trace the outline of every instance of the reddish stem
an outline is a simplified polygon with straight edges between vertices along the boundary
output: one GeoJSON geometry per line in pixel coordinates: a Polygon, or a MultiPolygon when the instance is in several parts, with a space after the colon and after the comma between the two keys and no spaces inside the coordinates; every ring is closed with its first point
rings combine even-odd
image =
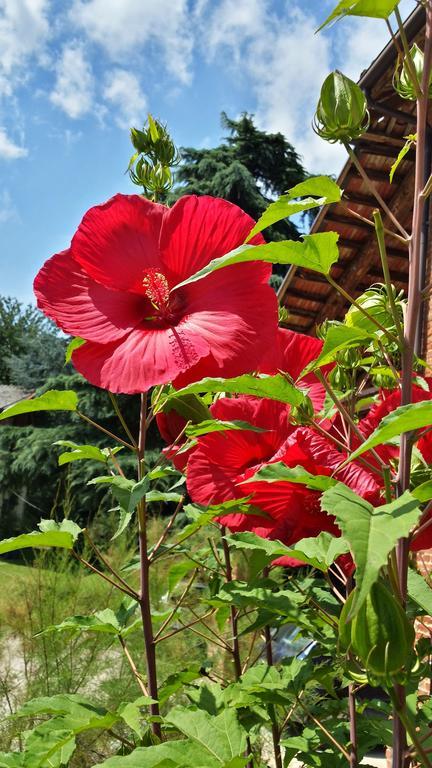
{"type": "MultiPolygon", "coordinates": [[[[401,404],[406,405],[412,403],[412,383],[415,347],[421,301],[421,248],[422,228],[425,209],[425,197],[422,193],[426,181],[425,166],[429,81],[432,59],[432,6],[430,0],[426,4],[426,24],[423,75],[421,84],[422,94],[417,101],[417,134],[414,200],[410,249],[410,258],[408,300],[404,333],[404,346],[402,352],[401,404]]],[[[393,757],[393,768],[404,768],[410,764],[410,758],[406,758],[407,748],[406,729],[398,713],[405,710],[406,693],[404,686],[396,685],[395,690],[398,705],[394,712],[393,757]]],[[[412,447],[410,432],[401,435],[399,478],[399,492],[402,493],[409,488],[412,447]]],[[[397,546],[397,563],[401,600],[406,601],[408,565],[409,543],[407,539],[402,539],[397,546]]]]}
{"type": "MultiPolygon", "coordinates": [[[[149,575],[150,565],[148,554],[148,548],[146,522],[146,506],[144,498],[138,506],[140,564],[140,605],[146,654],[147,684],[150,696],[156,701],[150,707],[150,712],[153,717],[159,717],[158,691],[155,642],[154,638],[151,614],[150,583],[149,575]]],[[[138,461],[138,479],[141,480],[143,476],[143,468],[145,452],[147,397],[145,393],[141,397],[140,430],[137,453],[138,461]]],[[[162,738],[160,722],[151,722],[151,728],[153,733],[158,739],[162,738]]]]}

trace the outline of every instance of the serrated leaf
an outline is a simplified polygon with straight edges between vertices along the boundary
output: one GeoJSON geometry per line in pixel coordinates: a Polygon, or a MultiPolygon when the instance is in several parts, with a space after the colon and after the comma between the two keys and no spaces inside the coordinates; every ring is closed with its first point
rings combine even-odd
{"type": "Polygon", "coordinates": [[[215,717],[202,710],[193,710],[182,707],[176,707],[169,712],[166,718],[167,722],[173,725],[182,733],[198,745],[204,750],[204,754],[210,755],[218,765],[223,766],[232,759],[238,757],[243,757],[246,746],[246,733],[239,723],[235,711],[227,709],[215,717]]]}
{"type": "Polygon", "coordinates": [[[186,427],[185,434],[189,437],[196,437],[214,432],[220,432],[232,430],[246,430],[256,432],[264,432],[265,430],[247,422],[238,420],[230,421],[220,421],[215,419],[211,419],[195,424],[191,424],[186,427]]]}
{"type": "Polygon", "coordinates": [[[78,337],[74,337],[68,344],[66,348],[65,357],[65,365],[71,361],[72,357],[74,351],[86,343],[85,339],[78,337]]]}
{"type": "Polygon", "coordinates": [[[245,242],[249,241],[257,234],[273,224],[300,212],[309,210],[315,207],[326,205],[341,200],[341,190],[337,184],[328,176],[318,176],[310,178],[305,181],[298,184],[292,188],[275,202],[271,203],[260,217],[248,236],[245,242]],[[307,195],[314,195],[301,200],[294,200],[307,195]]]}
{"type": "Polygon", "coordinates": [[[321,31],[327,25],[336,20],[345,16],[360,16],[372,18],[387,19],[398,5],[399,0],[341,0],[332,12],[320,26],[317,31],[321,31]]]}
{"type": "Polygon", "coordinates": [[[301,466],[291,468],[282,462],[276,462],[272,464],[265,465],[261,468],[252,476],[240,484],[246,487],[249,483],[258,481],[271,483],[285,481],[292,483],[304,484],[309,488],[322,491],[326,490],[336,484],[337,482],[334,478],[321,475],[314,475],[310,473],[301,466]]]}
{"type": "Polygon", "coordinates": [[[188,740],[172,740],[155,746],[138,748],[126,756],[112,757],[98,764],[98,768],[188,768],[201,766],[205,768],[217,768],[221,765],[207,753],[208,762],[205,761],[202,748],[193,742],[188,740]]]}
{"type": "Polygon", "coordinates": [[[78,399],[77,394],[71,390],[49,390],[40,396],[20,401],[8,407],[0,412],[0,420],[4,420],[22,414],[46,411],[77,411],[78,399]]]}
{"type": "Polygon", "coordinates": [[[51,729],[44,724],[34,729],[26,738],[25,768],[59,768],[67,765],[76,748],[76,743],[74,734],[70,730],[51,729]]]}
{"type": "Polygon", "coordinates": [[[418,521],[421,515],[418,501],[407,491],[401,497],[388,504],[375,508],[341,482],[324,493],[321,499],[321,508],[335,517],[342,534],[350,546],[356,566],[356,596],[353,603],[350,617],[355,615],[364,601],[372,586],[378,580],[380,569],[387,564],[387,557],[399,539],[408,536],[411,529],[418,521]]]}
{"type": "Polygon", "coordinates": [[[350,461],[356,458],[372,448],[378,445],[389,442],[393,438],[401,435],[402,433],[412,431],[432,425],[432,401],[427,400],[400,406],[383,418],[378,426],[373,432],[349,457],[350,461]]]}
{"type": "Polygon", "coordinates": [[[109,455],[97,446],[87,445],[79,445],[71,441],[60,440],[55,442],[54,445],[56,445],[72,449],[59,455],[58,460],[59,466],[78,460],[93,460],[106,464],[109,459],[109,455]]]}
{"type": "Polygon", "coordinates": [[[286,240],[255,246],[243,245],[223,256],[212,260],[207,265],[190,277],[175,286],[176,289],[197,281],[218,270],[234,264],[261,261],[268,263],[300,266],[324,274],[329,274],[332,266],[338,261],[339,253],[337,243],[340,236],[335,232],[323,232],[310,235],[304,235],[300,241],[286,240]]]}
{"type": "Polygon", "coordinates": [[[73,549],[74,539],[72,533],[64,530],[53,530],[45,532],[41,531],[27,534],[22,534],[18,536],[0,541],[0,555],[10,552],[26,548],[55,547],[69,549],[73,549]]]}
{"type": "Polygon", "coordinates": [[[44,629],[39,635],[55,632],[60,632],[68,630],[73,631],[85,631],[111,634],[117,636],[120,632],[121,628],[114,612],[109,608],[88,616],[82,616],[78,615],[69,617],[65,619],[59,624],[50,626],[44,629]]]}
{"type": "Polygon", "coordinates": [[[340,555],[349,551],[349,544],[342,538],[337,538],[326,532],[321,532],[318,536],[302,539],[290,548],[276,540],[274,541],[262,538],[251,532],[244,532],[225,537],[231,546],[239,549],[252,550],[262,550],[270,561],[283,556],[299,560],[306,564],[325,572],[340,555]]]}
{"type": "Polygon", "coordinates": [[[117,529],[111,538],[111,542],[112,541],[116,540],[128,527],[131,521],[133,516],[133,512],[129,512],[120,506],[116,508],[119,513],[119,517],[117,529]]]}
{"type": "MultiPolygon", "coordinates": [[[[305,400],[305,393],[293,385],[280,373],[274,376],[245,374],[241,376],[229,379],[217,378],[207,378],[189,385],[178,391],[179,395],[194,393],[215,393],[226,392],[236,394],[245,394],[272,399],[295,406],[301,405],[305,400]]],[[[159,409],[163,408],[165,404],[169,402],[169,394],[166,400],[159,403],[159,409]]]]}

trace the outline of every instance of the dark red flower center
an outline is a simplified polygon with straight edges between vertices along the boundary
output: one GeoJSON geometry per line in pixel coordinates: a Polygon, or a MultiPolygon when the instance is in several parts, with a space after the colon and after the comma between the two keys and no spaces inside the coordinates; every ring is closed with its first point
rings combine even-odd
{"type": "Polygon", "coordinates": [[[149,301],[154,311],[151,316],[144,318],[154,324],[156,322],[163,325],[171,325],[177,323],[181,316],[181,302],[177,291],[175,295],[170,294],[169,284],[165,275],[156,268],[150,268],[145,272],[142,282],[145,294],[149,301]]]}

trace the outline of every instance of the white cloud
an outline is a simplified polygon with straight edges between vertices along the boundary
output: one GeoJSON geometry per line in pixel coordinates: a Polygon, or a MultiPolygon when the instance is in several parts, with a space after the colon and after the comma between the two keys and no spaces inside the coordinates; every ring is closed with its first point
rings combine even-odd
{"type": "Polygon", "coordinates": [[[12,201],[9,191],[5,189],[0,192],[0,225],[14,220],[19,220],[18,213],[12,201]]]}
{"type": "Polygon", "coordinates": [[[77,42],[73,42],[64,46],[61,57],[56,66],[56,81],[54,89],[50,95],[50,100],[70,117],[74,119],[79,118],[91,111],[93,102],[93,90],[94,80],[90,65],[86,58],[82,44],[77,42]]]}
{"type": "MultiPolygon", "coordinates": [[[[92,41],[100,45],[112,60],[117,61],[130,60],[135,51],[141,53],[153,43],[162,51],[166,69],[182,83],[189,83],[192,48],[192,39],[190,31],[191,18],[189,13],[187,0],[111,0],[74,0],[70,15],[71,22],[77,27],[92,41]]],[[[157,56],[151,58],[157,62],[157,56]]]]}
{"type": "Polygon", "coordinates": [[[49,24],[48,20],[49,0],[0,0],[0,48],[1,52],[0,71],[0,95],[11,96],[18,81],[27,76],[26,65],[32,56],[42,56],[45,44],[49,36],[49,24]]]}
{"type": "MultiPolygon", "coordinates": [[[[356,81],[390,39],[387,28],[383,20],[351,18],[340,21],[330,30],[316,34],[316,30],[333,3],[321,11],[313,13],[305,11],[301,0],[286,0],[280,13],[276,13],[276,4],[267,0],[221,0],[216,4],[210,0],[201,4],[202,46],[205,56],[214,62],[218,59],[231,62],[236,78],[241,74],[246,79],[255,98],[256,106],[254,110],[260,127],[272,131],[282,131],[303,158],[308,171],[335,173],[341,168],[346,156],[344,149],[338,145],[330,145],[315,135],[311,126],[322,83],[329,72],[337,66],[356,81]]],[[[406,16],[414,6],[414,0],[401,0],[402,13],[406,16]]]]}
{"type": "Polygon", "coordinates": [[[9,160],[18,159],[27,156],[28,152],[27,148],[20,146],[13,141],[8,135],[5,128],[0,127],[0,158],[9,160]]]}
{"type": "Polygon", "coordinates": [[[116,121],[120,128],[129,128],[133,126],[140,126],[145,122],[147,105],[146,98],[142,90],[137,76],[131,72],[118,68],[108,73],[105,87],[103,93],[104,98],[116,109],[116,121]]]}

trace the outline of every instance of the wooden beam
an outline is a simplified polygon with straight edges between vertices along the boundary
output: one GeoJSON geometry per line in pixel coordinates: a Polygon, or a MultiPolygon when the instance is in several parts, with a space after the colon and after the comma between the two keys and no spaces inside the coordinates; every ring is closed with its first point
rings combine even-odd
{"type": "Polygon", "coordinates": [[[399,138],[386,133],[381,131],[369,130],[361,136],[362,141],[382,142],[388,145],[396,147],[401,148],[405,145],[406,141],[403,137],[399,138]]]}
{"type": "MultiPolygon", "coordinates": [[[[377,275],[382,281],[382,274],[375,240],[372,236],[367,241],[361,252],[351,262],[336,279],[348,294],[355,292],[359,286],[368,280],[368,275],[377,275]]],[[[394,215],[398,217],[402,215],[406,220],[407,208],[407,200],[412,199],[411,195],[413,187],[413,174],[409,173],[405,175],[403,183],[399,184],[392,199],[392,208],[394,215]]],[[[335,319],[341,316],[346,303],[344,298],[335,291],[331,291],[326,302],[322,304],[320,309],[315,318],[315,323],[319,324],[325,319],[335,319]]],[[[391,271],[392,276],[395,281],[402,277],[401,282],[406,283],[407,276],[399,272],[391,271]]]]}
{"type": "MultiPolygon", "coordinates": [[[[356,152],[364,152],[368,154],[377,155],[386,158],[395,158],[398,156],[399,152],[398,148],[384,144],[368,142],[361,139],[354,144],[356,152]]],[[[415,158],[414,152],[410,150],[405,157],[404,160],[413,161],[415,158]]]]}
{"type": "MultiPolygon", "coordinates": [[[[383,170],[373,167],[364,167],[367,174],[372,181],[381,182],[385,183],[390,184],[389,173],[388,171],[383,170]]],[[[394,175],[394,183],[398,180],[403,180],[404,174],[400,171],[396,171],[394,175]]]]}
{"type": "MultiPolygon", "coordinates": [[[[391,279],[396,282],[408,283],[408,272],[403,272],[399,271],[391,270],[391,279]]],[[[377,277],[383,280],[383,276],[382,269],[378,266],[372,266],[368,271],[368,273],[372,278],[377,277]]]]}
{"type": "Polygon", "coordinates": [[[334,222],[336,224],[340,224],[345,226],[354,227],[358,229],[366,230],[369,232],[373,232],[373,227],[359,219],[355,217],[347,216],[340,214],[329,213],[326,217],[326,221],[334,222]]]}
{"type": "Polygon", "coordinates": [[[287,297],[294,297],[303,300],[318,303],[322,303],[326,301],[327,297],[326,295],[312,293],[291,287],[287,290],[287,297]]]}

